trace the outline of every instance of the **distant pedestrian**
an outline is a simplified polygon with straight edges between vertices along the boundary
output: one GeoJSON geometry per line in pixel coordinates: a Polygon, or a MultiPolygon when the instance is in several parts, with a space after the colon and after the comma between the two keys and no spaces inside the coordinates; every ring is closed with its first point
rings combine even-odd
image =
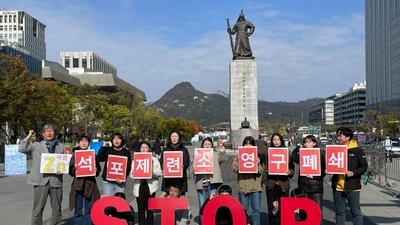
{"type": "Polygon", "coordinates": [[[1,142],[0,147],[0,165],[3,165],[5,161],[5,143],[3,142],[1,142]]]}
{"type": "Polygon", "coordinates": [[[392,141],[389,136],[387,136],[384,142],[384,147],[391,147],[392,145],[392,141]]]}

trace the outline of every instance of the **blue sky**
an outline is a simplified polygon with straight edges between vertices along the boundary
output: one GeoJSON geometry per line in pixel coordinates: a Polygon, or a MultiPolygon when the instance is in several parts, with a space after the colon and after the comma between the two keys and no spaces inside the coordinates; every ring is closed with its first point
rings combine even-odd
{"type": "Polygon", "coordinates": [[[0,8],[24,10],[46,25],[47,59],[58,61],[59,51],[93,50],[116,66],[120,77],[146,92],[149,101],[156,101],[170,88],[182,81],[189,81],[198,89],[207,93],[214,93],[218,90],[228,92],[229,64],[231,59],[229,41],[226,31],[226,18],[230,18],[232,24],[236,20],[242,8],[247,19],[256,25],[256,30],[250,41],[258,64],[259,98],[270,101],[297,101],[312,97],[324,97],[347,91],[353,82],[365,80],[364,37],[364,0],[311,0],[235,1],[222,0],[216,1],[185,1],[171,0],[167,1],[155,0],[151,1],[139,0],[106,1],[82,0],[59,1],[23,0],[1,0],[0,8]]]}

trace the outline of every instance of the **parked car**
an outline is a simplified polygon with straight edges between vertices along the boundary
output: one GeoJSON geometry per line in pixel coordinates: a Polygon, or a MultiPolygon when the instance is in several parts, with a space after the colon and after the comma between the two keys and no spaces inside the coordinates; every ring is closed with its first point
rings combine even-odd
{"type": "Polygon", "coordinates": [[[392,152],[400,153],[400,146],[399,142],[395,141],[392,141],[392,145],[390,146],[385,146],[385,151],[392,152]]]}

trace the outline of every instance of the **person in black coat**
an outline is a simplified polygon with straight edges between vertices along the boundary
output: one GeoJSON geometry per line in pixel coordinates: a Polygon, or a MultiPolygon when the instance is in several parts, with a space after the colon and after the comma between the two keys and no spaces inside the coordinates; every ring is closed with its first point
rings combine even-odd
{"type": "Polygon", "coordinates": [[[73,154],[70,160],[69,167],[69,173],[73,180],[71,184],[71,187],[69,199],[69,206],[70,210],[75,209],[74,212],[73,224],[89,225],[91,224],[90,211],[92,206],[96,200],[100,199],[100,193],[96,181],[96,177],[101,173],[101,168],[99,162],[95,161],[96,171],[96,176],[76,177],[75,156],[75,150],[89,150],[90,137],[83,135],[78,140],[79,145],[73,148],[73,154]]]}
{"type": "MultiPolygon", "coordinates": [[[[182,188],[182,192],[181,195],[186,195],[184,194],[188,191],[187,178],[187,169],[190,165],[190,158],[189,153],[186,147],[185,148],[181,142],[181,136],[179,132],[175,131],[171,131],[169,135],[169,140],[166,147],[165,147],[164,151],[179,151],[183,152],[183,177],[181,178],[163,178],[162,183],[162,193],[161,197],[166,197],[169,190],[170,185],[174,183],[176,183],[180,184],[182,188]]],[[[161,156],[160,162],[162,167],[164,167],[163,162],[163,153],[161,156]]]]}
{"type": "MultiPolygon", "coordinates": [[[[299,173],[298,182],[298,188],[302,190],[305,193],[306,197],[316,202],[320,207],[322,214],[323,202],[323,182],[325,175],[325,154],[321,150],[320,155],[321,176],[302,176],[301,177],[299,173]]],[[[312,135],[307,135],[303,140],[303,144],[304,148],[318,148],[317,141],[316,137],[312,135]]],[[[291,160],[295,163],[299,164],[300,160],[299,155],[300,146],[297,146],[293,151],[291,155],[291,160]]]]}
{"type": "MultiPolygon", "coordinates": [[[[293,178],[295,167],[293,162],[290,158],[289,163],[289,170],[287,171],[287,175],[269,175],[267,170],[266,182],[265,180],[267,200],[269,219],[269,224],[274,225],[280,225],[280,217],[276,217],[273,212],[276,207],[274,206],[274,202],[277,201],[279,205],[282,197],[288,197],[290,188],[290,182],[289,178],[293,178]]],[[[276,133],[271,136],[270,148],[285,147],[283,136],[278,133],[276,133]]],[[[266,168],[268,168],[268,153],[263,161],[263,159],[259,160],[266,162],[266,168]]]]}
{"type": "Polygon", "coordinates": [[[126,184],[126,180],[124,181],[118,179],[114,181],[107,180],[107,170],[108,158],[110,155],[115,156],[121,156],[127,158],[127,164],[125,174],[126,177],[128,177],[131,170],[132,160],[130,151],[125,147],[125,141],[121,133],[116,133],[111,137],[112,143],[112,147],[107,147],[103,146],[99,151],[98,155],[96,157],[96,162],[105,162],[102,175],[103,181],[103,195],[111,196],[118,192],[124,192],[126,184]]]}

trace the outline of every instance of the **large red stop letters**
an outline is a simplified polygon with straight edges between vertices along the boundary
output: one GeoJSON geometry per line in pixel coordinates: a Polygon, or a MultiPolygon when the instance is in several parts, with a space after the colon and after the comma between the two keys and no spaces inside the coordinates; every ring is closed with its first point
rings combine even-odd
{"type": "Polygon", "coordinates": [[[218,195],[220,196],[213,197],[206,205],[203,212],[202,220],[202,224],[207,225],[215,225],[215,219],[217,210],[221,207],[224,206],[230,209],[233,221],[233,225],[246,225],[246,216],[244,210],[242,206],[238,200],[230,196],[224,195],[218,195]]]}
{"type": "Polygon", "coordinates": [[[119,219],[114,217],[108,216],[104,212],[107,207],[112,207],[116,208],[117,211],[120,212],[130,211],[130,207],[128,202],[121,198],[119,197],[109,196],[100,199],[96,201],[92,207],[91,212],[91,217],[93,224],[98,225],[107,225],[111,224],[116,225],[127,225],[127,221],[119,219]]]}
{"type": "Polygon", "coordinates": [[[281,200],[281,224],[288,225],[319,225],[321,222],[321,212],[319,206],[313,201],[309,199],[305,198],[287,198],[283,197],[281,200]],[[307,217],[306,217],[305,221],[295,221],[295,212],[298,208],[306,212],[307,217]]]}
{"type": "Polygon", "coordinates": [[[161,210],[161,225],[175,225],[175,210],[182,209],[188,209],[188,199],[186,198],[149,198],[148,202],[148,206],[149,210],[161,210]]]}
{"type": "MultiPolygon", "coordinates": [[[[319,206],[312,200],[305,198],[281,198],[281,224],[288,225],[319,225],[321,221],[321,212],[319,206]],[[295,211],[299,209],[305,211],[307,216],[305,221],[295,221],[295,211]]],[[[216,211],[223,206],[228,208],[231,212],[233,220],[233,225],[246,225],[246,217],[244,209],[237,199],[226,195],[220,195],[213,198],[206,204],[203,212],[202,223],[204,225],[215,225],[216,211]]],[[[110,224],[117,225],[127,225],[126,221],[106,215],[104,211],[107,207],[114,207],[119,212],[130,211],[129,203],[120,197],[108,196],[110,197],[105,197],[95,202],[91,210],[91,218],[94,225],[106,225],[110,224]]],[[[150,198],[148,208],[151,210],[161,210],[161,225],[175,225],[175,210],[182,209],[188,209],[188,198],[150,198]]]]}

